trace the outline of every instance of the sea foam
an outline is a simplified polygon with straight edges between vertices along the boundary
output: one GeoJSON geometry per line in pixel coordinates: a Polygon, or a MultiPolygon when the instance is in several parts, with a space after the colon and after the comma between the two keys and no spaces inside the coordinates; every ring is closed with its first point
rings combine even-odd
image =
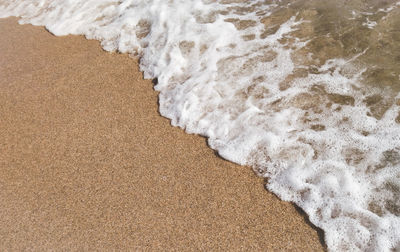
{"type": "Polygon", "coordinates": [[[187,132],[206,136],[210,146],[224,158],[240,164],[252,166],[256,173],[267,179],[267,188],[284,200],[294,202],[307,213],[312,223],[324,230],[326,244],[331,251],[354,250],[388,251],[400,249],[400,80],[399,2],[387,1],[383,3],[339,0],[282,1],[202,0],[52,0],[0,0],[0,17],[21,16],[20,22],[44,26],[55,35],[82,34],[89,39],[98,39],[105,50],[128,53],[139,58],[145,78],[157,79],[161,114],[171,119],[172,125],[184,128],[187,132]]]}

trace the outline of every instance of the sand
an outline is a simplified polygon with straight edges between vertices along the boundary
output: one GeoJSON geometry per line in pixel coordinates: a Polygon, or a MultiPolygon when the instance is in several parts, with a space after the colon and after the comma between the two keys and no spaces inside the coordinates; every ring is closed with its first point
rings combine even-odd
{"type": "Polygon", "coordinates": [[[207,146],[205,138],[187,134],[181,129],[170,126],[169,120],[160,116],[157,109],[157,95],[150,80],[143,80],[136,61],[127,55],[104,52],[97,41],[89,41],[80,36],[54,37],[42,27],[18,25],[15,18],[0,20],[0,250],[119,250],[177,250],[181,251],[204,250],[302,250],[322,250],[321,233],[310,225],[303,214],[290,203],[284,202],[265,190],[263,179],[256,177],[249,167],[242,167],[221,159],[207,146]]]}

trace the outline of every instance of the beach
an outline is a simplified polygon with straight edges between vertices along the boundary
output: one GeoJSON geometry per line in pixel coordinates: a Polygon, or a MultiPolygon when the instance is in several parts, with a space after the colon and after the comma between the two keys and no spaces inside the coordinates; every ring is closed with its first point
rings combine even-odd
{"type": "Polygon", "coordinates": [[[151,80],[144,80],[137,61],[126,54],[110,53],[102,50],[98,41],[88,40],[81,36],[56,37],[41,27],[18,24],[16,18],[0,19],[0,119],[0,241],[0,249],[5,251],[36,250],[126,250],[149,251],[166,250],[189,251],[198,250],[263,251],[278,250],[323,251],[322,233],[308,223],[306,216],[291,203],[284,202],[264,189],[264,180],[256,176],[250,168],[237,165],[222,159],[208,146],[205,138],[187,134],[181,129],[171,126],[169,120],[159,115],[157,94],[151,80]]]}

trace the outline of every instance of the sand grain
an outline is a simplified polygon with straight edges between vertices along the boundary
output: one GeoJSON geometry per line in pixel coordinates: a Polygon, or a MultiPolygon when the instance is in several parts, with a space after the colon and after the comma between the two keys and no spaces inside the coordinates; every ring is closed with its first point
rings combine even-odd
{"type": "Polygon", "coordinates": [[[186,134],[180,129],[171,127],[168,120],[159,116],[157,109],[157,93],[153,91],[151,81],[142,79],[137,63],[126,55],[104,52],[97,41],[89,41],[79,36],[55,37],[43,28],[17,24],[16,19],[0,19],[0,160],[0,250],[84,250],[115,249],[142,250],[277,250],[288,249],[306,251],[322,249],[316,230],[310,227],[292,205],[281,201],[263,189],[263,181],[252,173],[249,168],[239,166],[220,159],[207,147],[205,138],[186,134]]]}

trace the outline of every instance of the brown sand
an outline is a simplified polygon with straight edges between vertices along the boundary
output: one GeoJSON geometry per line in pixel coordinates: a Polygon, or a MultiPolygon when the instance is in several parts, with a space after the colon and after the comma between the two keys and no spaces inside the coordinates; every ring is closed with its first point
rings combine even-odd
{"type": "Polygon", "coordinates": [[[17,24],[15,19],[0,19],[0,250],[50,249],[81,250],[115,249],[148,250],[323,250],[317,231],[310,226],[292,204],[281,201],[263,188],[263,180],[256,177],[248,167],[242,167],[220,159],[207,147],[205,138],[186,134],[180,129],[171,127],[168,120],[158,115],[157,108],[157,93],[153,91],[151,81],[143,80],[136,61],[125,55],[103,52],[97,41],[88,41],[80,36],[54,37],[43,28],[17,24]]]}

